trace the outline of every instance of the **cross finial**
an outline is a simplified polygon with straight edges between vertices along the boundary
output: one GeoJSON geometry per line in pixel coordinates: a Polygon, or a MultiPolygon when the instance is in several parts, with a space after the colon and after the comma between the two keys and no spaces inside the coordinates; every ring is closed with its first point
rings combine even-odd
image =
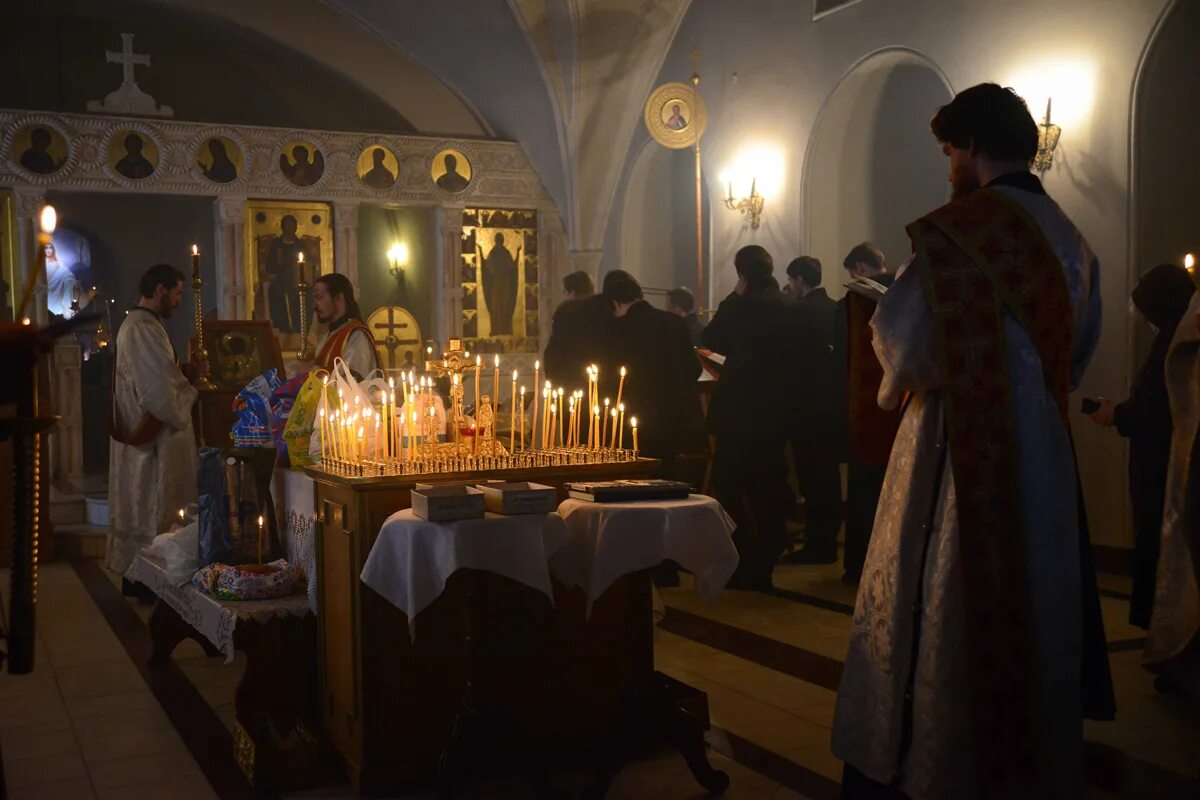
{"type": "Polygon", "coordinates": [[[691,81],[694,86],[698,86],[700,79],[698,72],[698,65],[702,55],[698,49],[693,49],[689,55],[689,59],[692,65],[692,70],[691,81]]]}
{"type": "Polygon", "coordinates": [[[134,84],[134,65],[141,65],[150,66],[150,55],[133,53],[133,42],[134,34],[130,33],[121,33],[122,47],[121,52],[106,51],[106,63],[120,63],[123,67],[123,84],[134,84]]]}

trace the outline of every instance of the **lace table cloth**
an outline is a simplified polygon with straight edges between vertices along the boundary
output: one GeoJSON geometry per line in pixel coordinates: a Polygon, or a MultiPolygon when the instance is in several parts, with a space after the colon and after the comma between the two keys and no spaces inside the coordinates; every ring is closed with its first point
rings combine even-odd
{"type": "Polygon", "coordinates": [[[264,623],[275,617],[290,616],[302,616],[312,613],[306,598],[300,595],[268,600],[242,601],[227,601],[212,597],[189,583],[181,586],[166,572],[164,561],[150,556],[138,555],[124,577],[146,585],[165,603],[178,613],[182,619],[200,633],[226,656],[226,663],[232,662],[234,651],[233,635],[238,621],[264,623]]]}
{"type": "Polygon", "coordinates": [[[504,516],[488,513],[484,518],[443,523],[429,522],[416,517],[411,508],[393,514],[385,521],[364,565],[361,580],[406,614],[409,620],[410,636],[415,634],[415,617],[441,595],[450,576],[459,569],[478,569],[502,575],[543,593],[552,600],[553,594],[547,561],[566,543],[568,533],[562,519],[557,514],[504,516]]]}
{"type": "Polygon", "coordinates": [[[650,568],[669,558],[695,575],[695,592],[711,600],[723,588],[738,565],[739,557],[731,538],[736,525],[715,498],[693,494],[688,499],[655,501],[597,503],[571,499],[564,501],[557,510],[571,533],[568,544],[552,556],[550,563],[551,574],[566,586],[582,586],[587,596],[589,614],[593,602],[621,576],[650,568]]]}
{"type": "Polygon", "coordinates": [[[286,556],[290,563],[297,565],[303,570],[307,580],[307,595],[312,612],[317,613],[317,575],[315,537],[315,501],[313,479],[303,471],[291,469],[277,468],[272,479],[271,490],[276,510],[277,520],[286,541],[286,556]]]}

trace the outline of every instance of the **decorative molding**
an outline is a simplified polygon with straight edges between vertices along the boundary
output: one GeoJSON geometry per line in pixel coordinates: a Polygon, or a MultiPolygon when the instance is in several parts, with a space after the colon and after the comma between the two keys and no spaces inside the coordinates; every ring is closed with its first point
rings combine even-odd
{"type": "Polygon", "coordinates": [[[344,201],[430,205],[478,205],[551,210],[554,204],[520,146],[514,142],[401,135],[353,133],[183,122],[179,121],[0,109],[0,185],[22,190],[86,191],[344,201]],[[19,163],[20,153],[13,152],[16,135],[29,126],[51,127],[66,140],[68,153],[63,165],[50,175],[29,172],[19,163]],[[109,166],[108,149],[115,138],[132,132],[142,135],[158,149],[158,162],[151,176],[134,181],[109,166]],[[226,137],[240,148],[243,162],[237,178],[224,184],[205,178],[198,164],[198,152],[210,138],[226,137]],[[295,186],[279,169],[279,156],[288,144],[305,141],[321,150],[325,169],[311,186],[295,186]],[[452,195],[436,187],[429,173],[435,155],[447,146],[460,151],[470,160],[473,178],[466,190],[452,195]],[[397,158],[399,175],[392,186],[383,190],[367,187],[357,176],[357,158],[366,148],[378,145],[389,148],[397,158]]]}
{"type": "Polygon", "coordinates": [[[848,8],[863,1],[861,0],[813,0],[813,9],[812,20],[815,22],[825,17],[847,9],[848,8]]]}

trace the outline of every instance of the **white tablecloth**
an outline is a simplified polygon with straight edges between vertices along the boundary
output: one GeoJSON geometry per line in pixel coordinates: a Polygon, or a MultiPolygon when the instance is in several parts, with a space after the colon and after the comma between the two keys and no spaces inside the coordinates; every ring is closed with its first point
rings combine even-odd
{"type": "Polygon", "coordinates": [[[568,534],[562,519],[557,514],[504,516],[488,513],[484,518],[443,523],[429,522],[416,517],[410,508],[393,514],[383,525],[361,573],[361,580],[405,613],[409,618],[410,635],[415,632],[414,622],[417,615],[443,593],[447,581],[455,571],[466,568],[484,570],[505,576],[541,592],[553,600],[553,592],[547,562],[566,542],[568,534]]]}
{"type": "Polygon", "coordinates": [[[730,537],[736,526],[715,498],[693,494],[688,499],[618,503],[597,503],[568,499],[557,509],[572,534],[568,544],[551,557],[550,568],[555,578],[566,585],[583,587],[587,595],[589,613],[593,602],[617,579],[627,574],[652,567],[669,558],[694,574],[696,593],[711,600],[723,588],[738,565],[739,555],[730,537]]]}
{"type": "Polygon", "coordinates": [[[233,635],[238,620],[265,622],[276,616],[303,616],[311,613],[307,601],[300,595],[268,600],[238,601],[227,601],[216,598],[188,583],[180,585],[167,573],[163,562],[150,556],[138,555],[124,576],[128,579],[144,584],[227,657],[226,663],[232,661],[234,653],[233,635]]]}
{"type": "Polygon", "coordinates": [[[316,614],[317,608],[318,587],[315,542],[315,513],[314,484],[312,478],[301,470],[277,468],[274,473],[271,485],[271,490],[281,534],[284,534],[287,561],[302,567],[307,580],[307,595],[310,608],[316,614]]]}

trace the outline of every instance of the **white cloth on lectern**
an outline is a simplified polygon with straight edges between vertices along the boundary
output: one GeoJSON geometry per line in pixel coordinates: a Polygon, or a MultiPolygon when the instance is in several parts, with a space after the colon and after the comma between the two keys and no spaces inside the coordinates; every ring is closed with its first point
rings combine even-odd
{"type": "Polygon", "coordinates": [[[739,563],[739,556],[731,538],[736,526],[719,502],[709,496],[691,495],[688,499],[653,501],[598,503],[568,499],[558,509],[572,535],[569,543],[551,558],[550,567],[553,576],[566,585],[582,587],[587,595],[589,614],[593,603],[615,581],[626,574],[653,567],[664,560],[673,560],[694,575],[695,592],[710,600],[722,590],[739,563]]]}
{"type": "Polygon", "coordinates": [[[478,569],[502,575],[543,593],[553,602],[553,592],[547,562],[566,542],[569,533],[558,514],[503,516],[489,513],[483,518],[440,523],[421,520],[410,508],[391,515],[383,525],[361,573],[361,581],[408,615],[410,634],[415,634],[415,617],[441,595],[450,576],[459,569],[478,569]]]}
{"type": "Polygon", "coordinates": [[[107,567],[124,575],[142,547],[149,545],[158,534],[169,529],[179,509],[197,500],[197,452],[190,413],[198,394],[179,370],[170,340],[157,314],[140,308],[125,316],[117,335],[112,403],[117,434],[128,438],[147,412],[165,424],[153,441],[137,448],[110,439],[109,480],[110,529],[106,560],[107,567]]]}

